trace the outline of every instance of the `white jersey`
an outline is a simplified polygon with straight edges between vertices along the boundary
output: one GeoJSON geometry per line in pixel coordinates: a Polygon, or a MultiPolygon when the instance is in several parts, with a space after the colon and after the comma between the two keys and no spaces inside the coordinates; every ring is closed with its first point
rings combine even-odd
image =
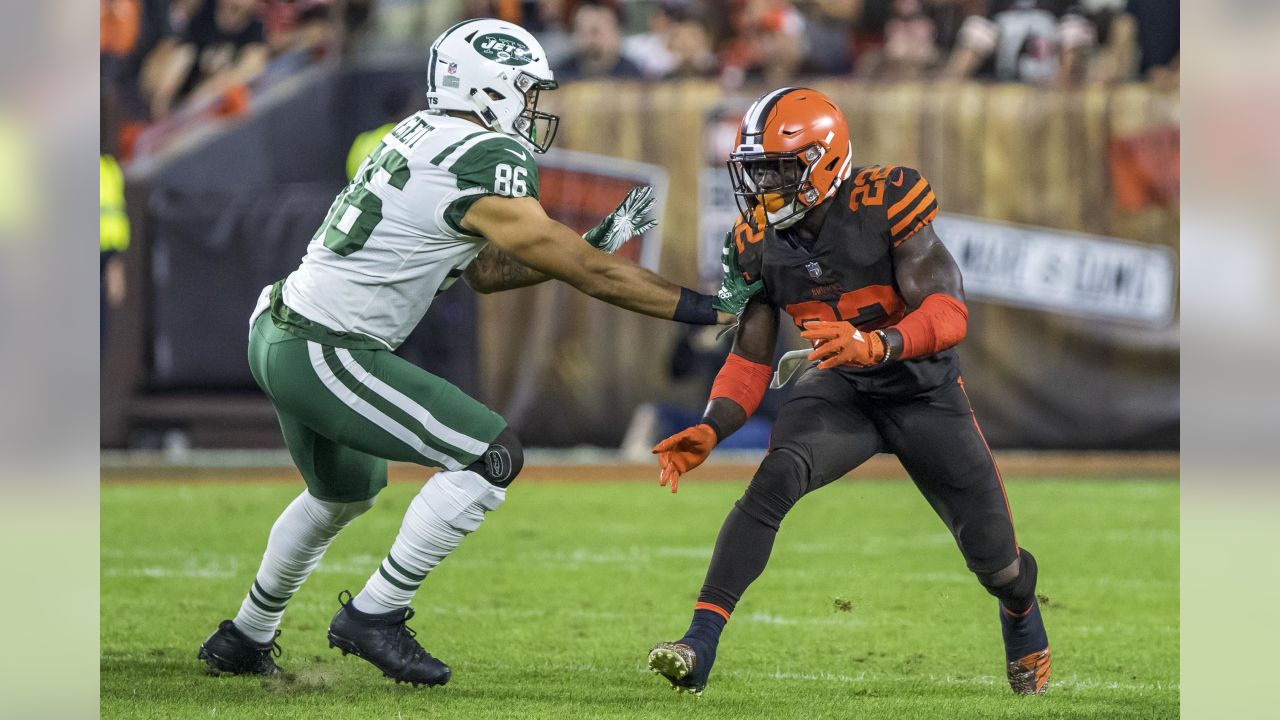
{"type": "Polygon", "coordinates": [[[510,137],[486,130],[473,122],[449,116],[421,112],[401,121],[366,159],[349,185],[338,195],[321,226],[310,242],[300,267],[287,277],[272,309],[274,319],[312,330],[317,339],[334,344],[398,347],[421,320],[435,296],[450,286],[487,243],[483,238],[468,234],[459,224],[473,201],[490,193],[509,197],[538,196],[537,169],[529,150],[510,137]]]}

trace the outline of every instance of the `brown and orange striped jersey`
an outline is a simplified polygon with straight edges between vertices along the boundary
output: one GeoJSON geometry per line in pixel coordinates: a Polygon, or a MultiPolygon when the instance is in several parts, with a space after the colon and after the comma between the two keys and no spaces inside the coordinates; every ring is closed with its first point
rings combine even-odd
{"type": "MultiPolygon", "coordinates": [[[[898,288],[892,250],[935,219],[939,205],[930,184],[917,170],[903,166],[870,166],[857,168],[829,202],[833,203],[815,240],[807,246],[789,237],[789,233],[769,228],[762,232],[740,219],[733,232],[740,267],[747,282],[764,281],[764,291],[772,304],[788,313],[798,326],[809,320],[849,321],[864,332],[896,324],[908,310],[898,288]]],[[[954,349],[928,356],[866,369],[843,367],[836,370],[850,378],[862,391],[874,395],[897,396],[922,392],[952,381],[960,374],[954,349]]]]}

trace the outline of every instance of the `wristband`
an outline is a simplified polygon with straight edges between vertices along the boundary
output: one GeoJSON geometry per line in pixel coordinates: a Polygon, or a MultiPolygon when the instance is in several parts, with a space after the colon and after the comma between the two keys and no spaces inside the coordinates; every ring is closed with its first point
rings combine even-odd
{"type": "Polygon", "coordinates": [[[723,440],[725,436],[719,424],[713,418],[704,415],[699,422],[708,425],[713,431],[716,438],[717,444],[723,440]]]}
{"type": "Polygon", "coordinates": [[[886,363],[890,360],[891,352],[891,348],[887,334],[881,329],[874,330],[874,332],[881,340],[884,351],[883,356],[878,363],[882,364],[886,363]]]}
{"type": "Polygon", "coordinates": [[[672,319],[677,322],[701,325],[715,325],[717,320],[717,312],[713,305],[714,296],[699,293],[688,288],[682,287],[680,297],[672,319]]]}

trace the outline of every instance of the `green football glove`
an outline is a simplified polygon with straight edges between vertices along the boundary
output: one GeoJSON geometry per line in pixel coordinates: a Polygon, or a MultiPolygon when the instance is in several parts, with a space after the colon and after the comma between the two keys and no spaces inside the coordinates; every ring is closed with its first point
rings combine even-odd
{"type": "Polygon", "coordinates": [[[739,263],[732,233],[727,233],[722,253],[722,263],[723,273],[721,286],[712,305],[718,310],[739,315],[751,297],[763,287],[763,280],[758,280],[749,284],[744,278],[739,263]]]}
{"type": "Polygon", "coordinates": [[[614,253],[624,244],[633,237],[644,233],[659,225],[656,220],[645,218],[657,201],[650,186],[638,186],[631,190],[616,209],[583,236],[588,243],[605,252],[614,253]]]}

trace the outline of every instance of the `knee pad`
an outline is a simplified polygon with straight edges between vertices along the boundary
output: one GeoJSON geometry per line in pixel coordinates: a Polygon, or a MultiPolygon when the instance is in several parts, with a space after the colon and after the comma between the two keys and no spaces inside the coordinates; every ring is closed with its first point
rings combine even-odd
{"type": "Polygon", "coordinates": [[[1027,550],[1021,548],[1018,561],[1005,568],[993,573],[978,573],[977,578],[988,592],[999,599],[1005,608],[1015,613],[1021,613],[1028,609],[1034,600],[1038,568],[1034,556],[1027,550]]]}
{"type": "Polygon", "coordinates": [[[762,462],[743,496],[737,503],[737,507],[760,522],[777,529],[785,515],[804,493],[808,472],[808,466],[798,453],[788,448],[779,448],[770,452],[762,462]]]}
{"type": "Polygon", "coordinates": [[[478,459],[465,468],[482,476],[491,484],[500,488],[506,488],[515,478],[521,470],[524,462],[523,449],[518,436],[507,426],[481,455],[478,459]]]}

